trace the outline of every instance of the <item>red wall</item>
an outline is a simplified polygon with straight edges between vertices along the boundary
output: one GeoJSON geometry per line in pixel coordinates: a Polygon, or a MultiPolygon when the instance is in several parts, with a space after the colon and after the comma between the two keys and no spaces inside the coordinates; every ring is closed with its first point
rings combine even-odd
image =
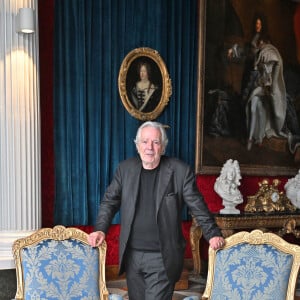
{"type": "Polygon", "coordinates": [[[39,18],[39,45],[40,67],[40,96],[41,118],[41,175],[42,215],[42,227],[53,227],[53,206],[55,189],[54,180],[54,165],[53,120],[53,45],[54,23],[54,0],[44,0],[39,2],[38,12],[39,18]]]}

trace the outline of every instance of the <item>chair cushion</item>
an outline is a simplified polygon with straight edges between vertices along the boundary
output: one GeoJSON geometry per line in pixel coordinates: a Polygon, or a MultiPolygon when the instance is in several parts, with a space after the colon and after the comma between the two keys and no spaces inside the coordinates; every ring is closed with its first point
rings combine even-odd
{"type": "Polygon", "coordinates": [[[65,300],[80,300],[88,300],[99,299],[99,282],[98,276],[99,272],[98,249],[85,244],[77,240],[73,239],[58,241],[49,239],[42,242],[36,246],[32,246],[22,249],[22,265],[24,272],[25,288],[25,299],[43,299],[52,300],[56,299],[65,300]]]}
{"type": "Polygon", "coordinates": [[[282,252],[272,246],[267,244],[261,245],[251,245],[242,243],[229,248],[217,252],[214,274],[214,282],[212,294],[212,299],[218,299],[223,300],[227,299],[246,300],[250,299],[279,300],[285,299],[288,285],[289,277],[293,261],[293,256],[282,252]],[[226,264],[226,272],[224,267],[226,264]]]}

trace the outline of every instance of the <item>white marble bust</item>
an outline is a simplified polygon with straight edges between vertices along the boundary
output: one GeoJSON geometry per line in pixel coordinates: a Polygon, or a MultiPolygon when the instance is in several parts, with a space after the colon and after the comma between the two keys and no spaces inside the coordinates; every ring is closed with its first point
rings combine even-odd
{"type": "Polygon", "coordinates": [[[243,202],[243,197],[239,190],[240,183],[241,177],[239,164],[237,160],[228,159],[223,166],[220,175],[216,180],[214,187],[215,192],[221,197],[223,201],[222,203],[224,208],[220,210],[220,214],[239,214],[240,210],[236,209],[235,206],[243,202]]]}
{"type": "Polygon", "coordinates": [[[295,177],[288,179],[288,180],[284,187],[286,194],[287,197],[292,203],[295,207],[300,208],[300,169],[295,177]]]}

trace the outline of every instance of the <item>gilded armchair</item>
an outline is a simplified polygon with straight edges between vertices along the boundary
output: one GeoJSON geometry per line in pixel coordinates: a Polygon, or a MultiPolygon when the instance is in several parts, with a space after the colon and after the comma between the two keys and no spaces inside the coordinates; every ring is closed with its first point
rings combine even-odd
{"type": "Polygon", "coordinates": [[[300,262],[300,246],[289,243],[274,233],[264,233],[258,229],[251,232],[239,232],[227,238],[224,248],[216,251],[210,248],[209,251],[209,263],[206,287],[202,299],[243,300],[254,299],[269,300],[290,300],[294,299],[296,285],[300,262]]]}
{"type": "Polygon", "coordinates": [[[98,247],[93,248],[87,244],[87,233],[75,228],[66,228],[63,226],[56,226],[53,228],[47,228],[41,229],[27,237],[16,240],[13,245],[13,253],[16,265],[17,285],[17,290],[15,298],[19,300],[23,299],[72,300],[97,299],[104,300],[108,300],[108,293],[105,280],[105,267],[106,247],[105,243],[98,247]]]}

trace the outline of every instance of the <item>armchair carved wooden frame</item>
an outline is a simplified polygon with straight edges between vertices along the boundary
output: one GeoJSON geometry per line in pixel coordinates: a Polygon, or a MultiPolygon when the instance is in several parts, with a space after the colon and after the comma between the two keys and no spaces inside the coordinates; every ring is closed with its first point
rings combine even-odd
{"type": "Polygon", "coordinates": [[[106,287],[105,276],[106,243],[104,242],[101,246],[93,248],[89,245],[87,240],[88,234],[77,228],[67,228],[59,225],[52,228],[44,228],[39,230],[27,237],[16,240],[13,245],[13,254],[15,259],[17,280],[17,290],[15,298],[19,300],[28,299],[46,299],[50,300],[67,299],[71,300],[88,299],[93,299],[108,300],[108,291],[106,287]]]}
{"type": "Polygon", "coordinates": [[[254,230],[250,232],[243,231],[226,238],[225,247],[216,251],[209,247],[209,261],[206,287],[202,299],[261,299],[284,300],[294,299],[295,291],[300,263],[300,246],[289,243],[279,236],[273,233],[265,233],[260,230],[254,230]]]}

